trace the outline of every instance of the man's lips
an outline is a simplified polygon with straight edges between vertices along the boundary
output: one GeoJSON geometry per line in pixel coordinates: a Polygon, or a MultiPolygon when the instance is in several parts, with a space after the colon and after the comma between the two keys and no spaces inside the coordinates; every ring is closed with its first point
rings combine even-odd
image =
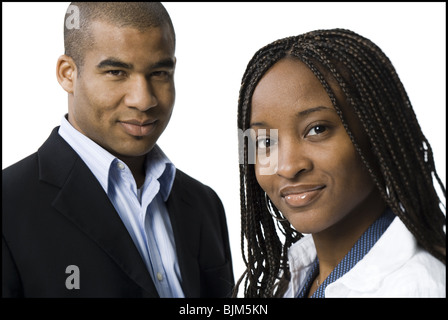
{"type": "Polygon", "coordinates": [[[294,207],[301,207],[305,206],[309,204],[320,195],[321,195],[322,191],[326,186],[324,185],[297,185],[295,186],[289,186],[284,188],[280,190],[280,195],[289,206],[294,207]]]}
{"type": "Polygon", "coordinates": [[[139,137],[146,136],[152,133],[153,130],[157,121],[158,120],[145,120],[129,119],[131,120],[127,120],[119,121],[119,123],[123,128],[125,132],[133,136],[137,136],[139,137]]]}

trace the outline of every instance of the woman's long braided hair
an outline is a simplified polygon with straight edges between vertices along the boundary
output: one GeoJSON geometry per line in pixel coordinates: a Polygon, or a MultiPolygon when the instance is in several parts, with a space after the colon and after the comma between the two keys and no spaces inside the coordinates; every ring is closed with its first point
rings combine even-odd
{"type": "MultiPolygon", "coordinates": [[[[325,88],[350,138],[386,203],[403,222],[424,249],[446,264],[446,235],[444,230],[446,209],[436,191],[433,179],[437,181],[446,200],[445,187],[436,172],[432,150],[420,127],[406,92],[391,62],[381,49],[369,40],[351,31],[342,29],[314,31],[278,40],[260,49],[250,61],[242,79],[238,104],[238,128],[244,132],[250,128],[251,100],[256,86],[267,70],[282,58],[289,56],[298,58],[310,68],[325,88]],[[329,81],[335,81],[345,97],[347,106],[357,117],[369,142],[369,150],[362,150],[348,126],[329,81]]],[[[278,228],[284,235],[284,241],[280,240],[275,223],[266,206],[264,193],[255,177],[254,164],[248,163],[248,142],[245,138],[240,149],[244,163],[240,163],[241,247],[246,270],[237,283],[234,292],[235,297],[244,279],[244,297],[269,297],[282,296],[287,288],[290,277],[288,266],[287,253],[290,246],[303,236],[286,221],[277,223],[278,228]]],[[[279,214],[278,210],[273,206],[274,213],[279,214]]]]}

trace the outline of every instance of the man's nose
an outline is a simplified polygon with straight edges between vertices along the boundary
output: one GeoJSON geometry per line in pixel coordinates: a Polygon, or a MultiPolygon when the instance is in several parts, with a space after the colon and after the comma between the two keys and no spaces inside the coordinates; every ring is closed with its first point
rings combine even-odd
{"type": "Polygon", "coordinates": [[[141,111],[146,111],[151,108],[156,106],[158,103],[158,101],[150,82],[144,77],[140,76],[135,79],[130,83],[128,92],[126,96],[125,102],[128,107],[139,109],[141,111]]]}

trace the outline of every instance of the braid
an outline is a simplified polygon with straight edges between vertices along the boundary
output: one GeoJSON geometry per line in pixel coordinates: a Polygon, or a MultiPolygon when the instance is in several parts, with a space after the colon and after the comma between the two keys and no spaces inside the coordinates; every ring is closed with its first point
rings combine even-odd
{"type": "MultiPolygon", "coordinates": [[[[422,246],[441,260],[445,261],[445,253],[439,249],[444,248],[445,238],[442,227],[445,222],[445,218],[439,207],[440,202],[434,188],[432,177],[433,172],[445,195],[445,190],[436,173],[431,149],[427,140],[424,136],[419,125],[406,92],[397,74],[389,60],[380,49],[371,42],[356,35],[349,34],[346,44],[353,39],[354,57],[345,57],[346,61],[367,57],[368,63],[347,62],[353,76],[356,80],[361,102],[352,105],[361,121],[372,144],[382,169],[390,182],[386,186],[390,193],[396,193],[393,197],[385,197],[388,203],[419,241],[422,246]],[[366,67],[358,71],[355,64],[366,67]],[[362,44],[367,49],[359,48],[358,43],[362,44]],[[360,52],[356,57],[356,50],[360,52]],[[379,135],[375,130],[382,132],[379,135]]],[[[346,46],[341,46],[339,51],[345,51],[346,46]]]]}
{"type": "MultiPolygon", "coordinates": [[[[441,202],[435,188],[435,180],[446,198],[446,190],[436,171],[431,146],[422,131],[404,87],[388,57],[371,41],[351,31],[342,29],[312,31],[298,36],[278,40],[260,49],[250,61],[243,77],[238,103],[238,128],[244,131],[250,127],[251,99],[256,86],[267,70],[283,57],[290,56],[298,58],[314,73],[326,91],[356,150],[386,203],[416,238],[419,244],[442,262],[446,263],[446,237],[443,227],[446,223],[445,213],[441,209],[441,202]],[[359,144],[360,137],[354,136],[341,106],[346,106],[361,125],[368,141],[368,147],[359,144]],[[345,100],[339,102],[333,90],[341,90],[345,100]]],[[[279,223],[277,228],[264,203],[264,193],[256,180],[254,166],[248,164],[247,141],[244,145],[244,164],[240,164],[242,241],[241,246],[246,269],[235,289],[235,295],[244,277],[245,297],[263,297],[282,296],[286,289],[290,278],[287,256],[288,248],[302,236],[286,221],[279,223]],[[284,240],[282,245],[276,230],[283,232],[284,240]],[[245,241],[247,241],[247,258],[245,254],[245,241]]]]}
{"type": "MultiPolygon", "coordinates": [[[[241,230],[242,234],[241,245],[246,270],[238,281],[233,295],[236,296],[240,284],[245,277],[245,288],[244,295],[248,297],[268,297],[273,296],[281,266],[289,274],[287,266],[287,250],[279,239],[275,225],[264,203],[264,193],[257,182],[253,165],[248,164],[248,143],[244,140],[244,159],[245,163],[240,165],[241,230]],[[247,257],[245,254],[247,246],[247,257]]],[[[244,131],[249,128],[250,115],[247,111],[254,90],[262,75],[274,64],[286,55],[286,51],[292,42],[292,37],[271,44],[259,51],[249,63],[244,75],[240,91],[238,114],[238,127],[244,131]]],[[[286,233],[289,245],[293,243],[291,237],[297,233],[289,226],[290,232],[286,233]]]]}

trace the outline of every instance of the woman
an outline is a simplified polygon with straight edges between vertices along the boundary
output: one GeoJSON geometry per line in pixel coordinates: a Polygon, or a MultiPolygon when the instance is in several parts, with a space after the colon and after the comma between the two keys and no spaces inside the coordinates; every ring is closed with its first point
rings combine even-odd
{"type": "Polygon", "coordinates": [[[243,151],[244,163],[240,165],[243,258],[247,268],[235,289],[235,296],[243,279],[245,297],[407,297],[436,297],[445,295],[446,257],[445,215],[434,186],[433,177],[445,195],[445,188],[436,172],[431,148],[420,128],[405,90],[392,64],[382,51],[371,41],[349,30],[335,29],[315,31],[276,41],[259,50],[249,63],[242,81],[238,109],[238,127],[243,132],[250,132],[252,141],[244,140],[243,151]],[[252,144],[258,158],[254,165],[251,161],[252,144]],[[284,235],[283,243],[276,233],[276,224],[284,235]]]}

